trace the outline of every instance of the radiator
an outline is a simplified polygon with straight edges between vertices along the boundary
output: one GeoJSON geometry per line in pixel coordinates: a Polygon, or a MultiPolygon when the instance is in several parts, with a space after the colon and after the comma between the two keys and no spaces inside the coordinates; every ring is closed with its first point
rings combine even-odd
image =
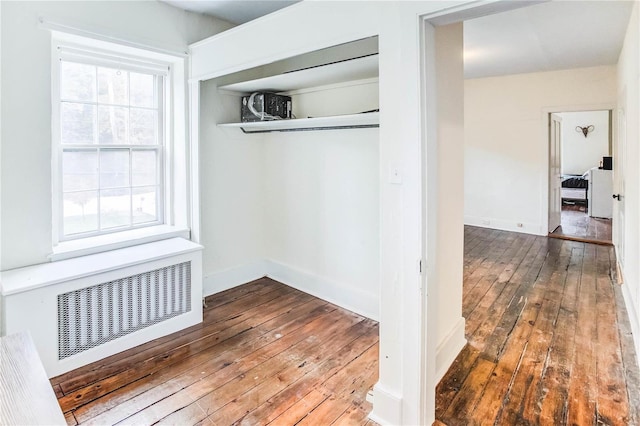
{"type": "Polygon", "coordinates": [[[191,310],[191,262],[184,262],[158,269],[58,295],[58,358],[63,359],[130,333],[164,321],[191,310]]]}
{"type": "Polygon", "coordinates": [[[49,378],[198,323],[202,321],[202,285],[201,246],[179,238],[124,249],[32,267],[3,276],[4,324],[6,334],[22,331],[30,332],[49,378]]]}

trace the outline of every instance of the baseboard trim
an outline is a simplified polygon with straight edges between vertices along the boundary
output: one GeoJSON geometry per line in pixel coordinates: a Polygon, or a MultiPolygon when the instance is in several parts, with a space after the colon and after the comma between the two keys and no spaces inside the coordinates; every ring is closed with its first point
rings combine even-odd
{"type": "Polygon", "coordinates": [[[449,333],[438,345],[436,349],[436,383],[438,383],[446,373],[460,352],[467,343],[465,336],[465,321],[464,317],[461,317],[449,333]]]}
{"type": "Polygon", "coordinates": [[[204,277],[203,282],[203,297],[205,297],[247,283],[263,277],[267,275],[268,269],[267,262],[262,259],[230,268],[210,274],[204,277]]]}
{"type": "Polygon", "coordinates": [[[506,231],[531,234],[543,236],[549,234],[539,223],[529,223],[525,222],[519,223],[523,226],[519,226],[516,221],[513,222],[486,217],[464,216],[464,224],[467,225],[485,228],[502,230],[506,231]]]}
{"type": "Polygon", "coordinates": [[[211,295],[255,280],[266,276],[294,288],[371,319],[379,321],[379,300],[375,293],[370,293],[350,288],[339,282],[269,259],[261,259],[207,275],[203,281],[203,297],[211,295]]]}
{"type": "Polygon", "coordinates": [[[379,300],[375,293],[370,293],[347,287],[336,281],[272,260],[265,260],[267,272],[267,276],[275,280],[304,292],[312,295],[368,318],[379,321],[379,300]]]}
{"type": "Polygon", "coordinates": [[[402,398],[399,396],[387,390],[378,382],[373,389],[373,408],[371,412],[368,416],[369,419],[381,425],[398,425],[402,424],[402,398]]]}
{"type": "Polygon", "coordinates": [[[621,285],[622,292],[624,301],[629,318],[635,349],[636,354],[640,357],[640,318],[636,309],[633,298],[629,291],[630,287],[627,283],[621,285]]]}

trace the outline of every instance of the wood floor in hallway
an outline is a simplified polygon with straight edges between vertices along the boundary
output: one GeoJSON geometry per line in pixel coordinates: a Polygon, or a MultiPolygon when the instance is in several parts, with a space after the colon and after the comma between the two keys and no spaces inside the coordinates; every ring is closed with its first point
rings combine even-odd
{"type": "Polygon", "coordinates": [[[611,278],[615,263],[613,247],[465,226],[463,311],[468,342],[437,388],[437,420],[445,425],[640,425],[640,375],[633,347],[631,331],[619,284],[611,278]]]}

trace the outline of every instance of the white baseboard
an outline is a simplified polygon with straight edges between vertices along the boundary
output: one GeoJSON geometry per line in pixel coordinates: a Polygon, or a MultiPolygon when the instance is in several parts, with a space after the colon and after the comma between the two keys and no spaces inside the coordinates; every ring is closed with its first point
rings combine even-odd
{"type": "Polygon", "coordinates": [[[447,371],[457,356],[466,344],[467,342],[465,336],[465,320],[462,316],[449,333],[438,345],[436,349],[436,384],[440,381],[447,371]]]}
{"type": "Polygon", "coordinates": [[[267,276],[275,280],[304,292],[320,298],[346,309],[374,320],[379,321],[379,300],[376,292],[369,293],[353,288],[327,278],[272,260],[266,260],[267,265],[267,276]]]}
{"type": "Polygon", "coordinates": [[[624,300],[628,314],[632,333],[634,341],[635,351],[638,357],[640,357],[640,318],[637,311],[633,298],[630,292],[630,285],[625,282],[622,286],[622,292],[624,300]]]}
{"type": "Polygon", "coordinates": [[[464,224],[473,226],[494,229],[537,235],[547,235],[548,233],[540,223],[534,223],[511,221],[499,220],[494,218],[484,217],[470,216],[464,215],[464,224]]]}
{"type": "Polygon", "coordinates": [[[388,391],[381,386],[379,382],[375,384],[373,390],[373,409],[369,415],[369,419],[381,425],[398,425],[402,424],[402,398],[388,391]]]}
{"type": "Polygon", "coordinates": [[[337,305],[341,307],[374,320],[379,321],[379,300],[376,292],[369,293],[347,286],[342,283],[272,260],[262,259],[207,275],[203,281],[203,296],[207,296],[253,281],[262,277],[267,276],[284,284],[337,305]]]}
{"type": "Polygon", "coordinates": [[[247,283],[266,276],[268,272],[268,263],[261,259],[255,261],[213,273],[204,277],[203,282],[203,297],[207,296],[247,283]]]}

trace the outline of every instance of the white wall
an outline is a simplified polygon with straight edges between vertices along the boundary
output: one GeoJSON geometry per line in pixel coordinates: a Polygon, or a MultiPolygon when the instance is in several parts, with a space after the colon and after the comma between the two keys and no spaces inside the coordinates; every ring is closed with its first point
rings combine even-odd
{"type": "MultiPolygon", "coordinates": [[[[266,256],[272,263],[271,276],[309,293],[317,295],[372,318],[379,319],[379,268],[380,256],[379,233],[379,132],[376,128],[288,133],[273,133],[265,135],[265,202],[266,256]]],[[[319,116],[362,112],[378,108],[378,81],[308,92],[291,96],[296,117],[319,116]]]]}
{"type": "Polygon", "coordinates": [[[273,134],[265,138],[266,162],[265,166],[266,198],[265,202],[267,258],[276,264],[269,275],[300,289],[375,319],[379,319],[379,191],[378,178],[379,158],[377,129],[356,129],[279,134],[273,134]]]}
{"type": "Polygon", "coordinates": [[[636,1],[632,14],[618,65],[618,110],[623,111],[626,119],[623,123],[624,129],[618,128],[618,135],[626,135],[626,152],[615,152],[614,165],[615,191],[623,195],[624,205],[624,219],[621,220],[618,201],[614,203],[613,233],[618,255],[622,258],[620,249],[624,246],[624,258],[620,260],[623,266],[624,283],[622,287],[635,341],[636,354],[640,354],[640,261],[640,191],[640,171],[638,166],[640,160],[640,7],[636,1]],[[620,161],[624,161],[625,187],[620,186],[621,177],[616,173],[616,164],[620,161]],[[622,224],[624,235],[618,235],[622,224]]]}
{"type": "Polygon", "coordinates": [[[264,276],[265,241],[264,222],[264,146],[263,135],[246,136],[240,130],[217,128],[217,123],[238,121],[241,99],[237,96],[219,95],[215,80],[202,83],[201,96],[200,156],[201,178],[201,243],[205,248],[203,254],[204,294],[208,295],[264,276]]]}
{"type": "Polygon", "coordinates": [[[465,224],[546,235],[547,201],[548,138],[546,120],[549,112],[604,109],[616,104],[616,66],[602,66],[598,67],[465,80],[465,224]]]}
{"type": "Polygon", "coordinates": [[[603,156],[609,156],[609,110],[603,111],[566,112],[558,114],[562,119],[561,152],[561,174],[570,174],[581,175],[591,168],[599,166],[603,156]],[[585,127],[594,125],[594,130],[585,137],[582,131],[576,131],[576,126],[585,127]]]}
{"type": "Polygon", "coordinates": [[[1,244],[2,248],[1,269],[5,270],[48,261],[47,257],[52,250],[51,125],[51,33],[38,27],[39,18],[87,30],[107,36],[174,51],[186,51],[189,43],[231,27],[228,23],[201,15],[186,12],[163,3],[146,1],[115,2],[111,1],[55,2],[2,2],[1,30],[2,34],[2,64],[1,79],[2,101],[2,144],[1,183],[2,227],[1,244]]]}
{"type": "Polygon", "coordinates": [[[438,217],[436,258],[437,266],[437,282],[436,301],[438,310],[436,327],[437,333],[438,350],[436,354],[436,374],[438,378],[442,377],[466,342],[465,335],[465,321],[462,315],[463,254],[464,236],[463,216],[464,164],[462,160],[464,156],[464,76],[463,53],[463,23],[459,23],[435,28],[436,54],[437,130],[438,204],[437,213],[438,217]]]}

